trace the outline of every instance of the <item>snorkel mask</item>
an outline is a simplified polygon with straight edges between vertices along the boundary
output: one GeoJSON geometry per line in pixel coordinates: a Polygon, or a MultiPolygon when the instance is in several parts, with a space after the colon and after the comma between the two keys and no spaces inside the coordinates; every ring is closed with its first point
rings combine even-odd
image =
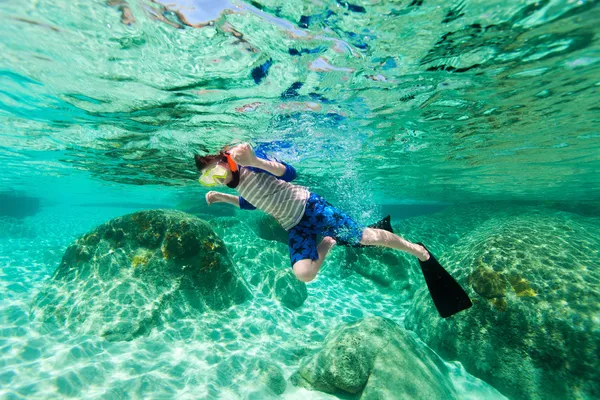
{"type": "Polygon", "coordinates": [[[212,167],[205,170],[198,180],[203,186],[210,187],[218,185],[223,184],[229,171],[230,170],[234,175],[238,170],[237,164],[233,161],[229,153],[224,153],[229,167],[229,170],[221,164],[222,162],[218,163],[212,167]]]}

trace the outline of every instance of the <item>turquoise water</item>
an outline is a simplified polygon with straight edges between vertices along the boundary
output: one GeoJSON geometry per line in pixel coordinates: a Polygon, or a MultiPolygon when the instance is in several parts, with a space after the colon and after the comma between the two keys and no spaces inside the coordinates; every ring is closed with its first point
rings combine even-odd
{"type": "MultiPolygon", "coordinates": [[[[1,3],[0,52],[0,398],[360,398],[361,394],[308,389],[294,378],[325,345],[342,326],[381,316],[408,330],[421,354],[434,351],[433,362],[455,398],[599,398],[600,302],[600,124],[597,101],[600,84],[599,6],[595,1],[287,1],[70,1],[21,2],[8,0],[1,3]],[[390,250],[334,248],[317,279],[304,287],[285,280],[289,265],[285,237],[267,217],[221,205],[206,207],[193,162],[193,153],[213,152],[227,143],[245,142],[263,146],[298,169],[298,181],[366,224],[391,213],[395,231],[410,240],[425,242],[473,298],[474,307],[445,321],[433,309],[415,259],[390,250]],[[52,277],[72,242],[114,218],[151,209],[177,209],[204,219],[222,240],[229,261],[250,293],[246,299],[223,307],[193,310],[172,300],[155,312],[149,293],[167,293],[170,283],[143,277],[155,256],[140,248],[124,258],[121,244],[95,248],[94,257],[105,258],[140,285],[119,293],[121,275],[101,281],[96,275],[63,284],[52,277]],[[121,336],[107,333],[106,327],[136,321],[135,310],[149,309],[157,316],[145,331],[121,336]],[[283,382],[276,386],[259,372],[264,360],[283,382]],[[293,308],[272,283],[279,278],[290,286],[293,308]]],[[[398,372],[385,379],[374,366],[370,387],[384,388],[385,398],[426,398],[425,392],[405,392],[381,382],[412,381],[398,372]]]]}

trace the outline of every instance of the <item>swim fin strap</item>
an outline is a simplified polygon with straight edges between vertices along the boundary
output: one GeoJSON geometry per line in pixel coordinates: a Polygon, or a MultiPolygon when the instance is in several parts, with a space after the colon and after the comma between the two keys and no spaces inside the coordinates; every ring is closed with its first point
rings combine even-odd
{"type": "MultiPolygon", "coordinates": [[[[467,294],[454,278],[444,269],[430,252],[430,258],[425,261],[419,261],[429,292],[438,312],[442,318],[446,318],[471,307],[472,303],[467,294]]],[[[424,247],[428,250],[422,243],[416,243],[424,247]]]]}

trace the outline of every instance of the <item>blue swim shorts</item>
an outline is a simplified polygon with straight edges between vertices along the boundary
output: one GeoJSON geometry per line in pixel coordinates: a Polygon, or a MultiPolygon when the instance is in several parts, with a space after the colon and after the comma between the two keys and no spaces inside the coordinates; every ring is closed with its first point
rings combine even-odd
{"type": "Polygon", "coordinates": [[[304,259],[318,260],[317,245],[317,236],[332,236],[339,244],[352,247],[358,247],[365,227],[360,225],[343,212],[333,206],[318,194],[311,193],[306,205],[304,214],[300,222],[288,231],[288,242],[292,266],[298,261],[304,259]]]}

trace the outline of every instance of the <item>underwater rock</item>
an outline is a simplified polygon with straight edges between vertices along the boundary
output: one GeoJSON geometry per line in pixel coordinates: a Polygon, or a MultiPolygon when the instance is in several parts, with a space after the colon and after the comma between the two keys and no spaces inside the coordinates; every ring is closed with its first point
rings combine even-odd
{"type": "Polygon", "coordinates": [[[277,395],[281,395],[287,389],[287,383],[282,368],[275,363],[264,359],[248,359],[240,355],[233,355],[226,360],[220,363],[217,368],[217,379],[220,386],[229,388],[230,390],[237,389],[241,385],[251,386],[251,394],[248,398],[271,398],[277,395]]]}
{"type": "Polygon", "coordinates": [[[183,212],[168,210],[152,210],[139,212],[113,219],[78,239],[68,247],[59,266],[48,284],[36,298],[35,313],[44,323],[67,327],[80,333],[95,333],[111,341],[130,340],[149,333],[151,329],[169,320],[198,317],[207,310],[221,310],[250,298],[246,283],[230,260],[224,244],[206,222],[183,212]]]}
{"type": "Polygon", "coordinates": [[[0,193],[0,216],[4,216],[16,218],[23,218],[37,214],[40,210],[40,198],[29,196],[22,192],[18,191],[5,191],[0,193]]]}
{"type": "Polygon", "coordinates": [[[256,219],[255,224],[256,226],[255,231],[257,235],[261,238],[265,240],[274,240],[282,243],[287,246],[288,242],[288,232],[283,229],[276,219],[267,214],[263,214],[262,216],[256,219]]]}
{"type": "MultiPolygon", "coordinates": [[[[252,220],[248,223],[232,218],[217,218],[212,221],[213,227],[226,244],[230,255],[247,281],[260,292],[281,302],[284,306],[294,309],[300,307],[308,297],[306,284],[295,277],[291,268],[287,240],[285,245],[279,241],[262,239],[256,235],[256,225],[252,220]]],[[[260,216],[258,221],[264,220],[260,216]]]]}
{"type": "Polygon", "coordinates": [[[277,299],[283,304],[292,309],[299,308],[308,297],[308,292],[306,286],[306,284],[297,279],[291,268],[280,270],[271,270],[266,273],[266,278],[263,284],[263,294],[266,287],[273,293],[273,297],[277,299]]]}
{"type": "Polygon", "coordinates": [[[288,308],[295,309],[301,307],[309,295],[305,283],[297,279],[291,268],[287,248],[272,242],[267,242],[257,238],[254,242],[258,247],[248,247],[242,251],[237,252],[232,258],[241,264],[249,266],[245,273],[246,278],[250,284],[254,286],[265,295],[276,299],[288,308]]]}
{"type": "Polygon", "coordinates": [[[371,317],[352,324],[342,325],[328,335],[322,349],[316,354],[303,359],[299,369],[290,379],[294,385],[334,394],[360,393],[360,399],[451,399],[457,396],[449,378],[446,366],[432,351],[412,338],[409,333],[392,321],[378,317],[371,317]]]}
{"type": "Polygon", "coordinates": [[[264,360],[256,360],[256,367],[257,379],[274,393],[280,396],[287,389],[287,382],[284,376],[283,370],[275,363],[264,360]]]}
{"type": "Polygon", "coordinates": [[[370,247],[356,248],[349,247],[345,249],[345,267],[382,286],[387,287],[391,286],[395,282],[401,282],[405,286],[410,286],[409,274],[410,268],[410,263],[408,257],[396,250],[391,249],[370,247]]]}
{"type": "Polygon", "coordinates": [[[600,398],[600,334],[600,293],[597,286],[600,281],[600,224],[570,213],[545,211],[528,211],[515,216],[513,210],[488,220],[461,239],[445,256],[443,263],[470,294],[475,304],[472,308],[445,320],[439,318],[425,288],[418,291],[406,318],[406,326],[414,331],[445,360],[459,360],[470,373],[484,380],[512,399],[600,398]]]}

